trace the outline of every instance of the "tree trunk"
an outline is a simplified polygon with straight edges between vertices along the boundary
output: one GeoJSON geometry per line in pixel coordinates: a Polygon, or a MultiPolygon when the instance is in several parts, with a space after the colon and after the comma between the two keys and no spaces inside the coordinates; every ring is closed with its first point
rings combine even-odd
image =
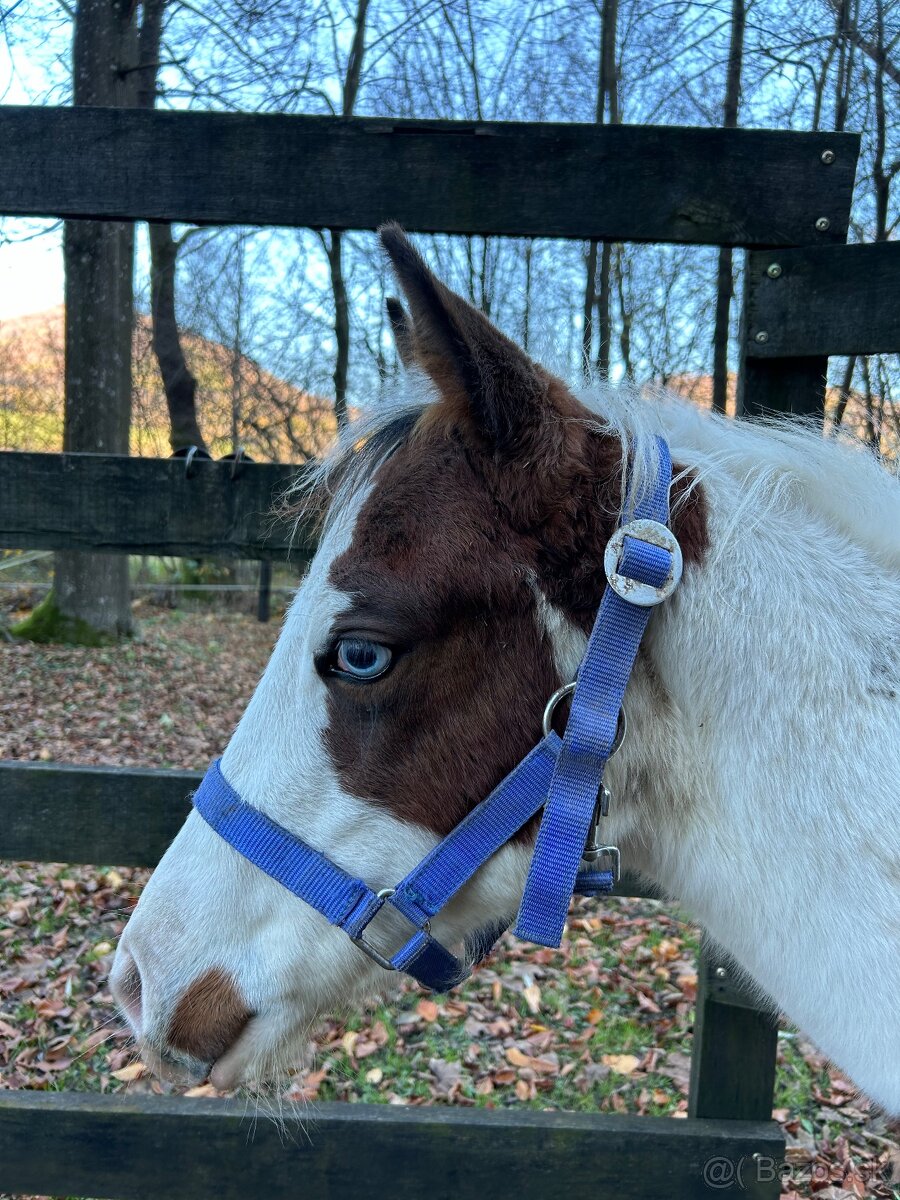
{"type": "MultiPolygon", "coordinates": [[[[329,261],[335,310],[336,357],[334,374],[335,396],[335,412],[339,429],[347,425],[348,413],[346,397],[350,350],[349,307],[343,273],[342,252],[342,233],[331,229],[329,243],[326,248],[329,261]]],[[[370,0],[358,0],[355,28],[342,89],[342,116],[352,116],[360,84],[365,47],[366,19],[370,0]]]]}
{"type": "Polygon", "coordinates": [[[838,397],[832,423],[832,433],[839,428],[843,421],[847,405],[851,392],[853,376],[856,364],[856,356],[849,356],[845,367],[845,371],[839,389],[838,397]]]}
{"type": "MultiPolygon", "coordinates": [[[[152,344],[162,379],[170,420],[170,445],[173,452],[182,451],[194,444],[205,453],[207,447],[200,431],[196,407],[196,380],[189,368],[184,355],[176,319],[175,292],[178,247],[168,223],[148,223],[151,258],[151,300],[152,344]]],[[[135,102],[138,107],[151,110],[155,107],[162,35],[162,22],[167,0],[144,0],[142,21],[138,39],[138,64],[135,102]]]]}
{"type": "Polygon", "coordinates": [[[596,295],[596,285],[598,250],[598,243],[593,239],[589,244],[586,259],[586,276],[583,306],[582,347],[582,367],[585,377],[589,377],[592,358],[593,332],[593,313],[596,295]]]}
{"type": "Polygon", "coordinates": [[[178,247],[173,239],[170,224],[148,223],[152,262],[151,283],[152,342],[164,387],[170,421],[170,443],[173,453],[194,445],[205,452],[207,448],[200,430],[196,410],[196,381],[185,360],[175,316],[175,284],[178,247]]]}
{"type": "MultiPolygon", "coordinates": [[[[733,288],[732,265],[732,250],[727,247],[720,247],[718,255],[716,300],[713,345],[713,410],[722,413],[726,412],[728,380],[728,352],[730,317],[733,288]]],[[[731,34],[723,111],[723,123],[726,128],[735,128],[738,124],[745,23],[746,19],[745,0],[732,0],[731,34]]]]}
{"type": "Polygon", "coordinates": [[[339,231],[331,230],[327,252],[330,266],[332,289],[335,308],[335,325],[336,347],[334,378],[335,392],[335,413],[339,429],[344,428],[348,421],[348,411],[346,395],[349,364],[350,337],[349,306],[343,275],[342,258],[342,236],[339,231]]]}
{"type": "MultiPolygon", "coordinates": [[[[66,332],[64,450],[128,454],[131,416],[134,234],[132,225],[119,222],[66,221],[64,231],[66,332]]],[[[133,102],[137,43],[132,10],[117,0],[78,0],[73,41],[73,103],[80,105],[123,105],[133,102]]],[[[63,552],[55,556],[54,592],[51,600],[60,614],[60,635],[83,641],[132,633],[128,556],[63,552]]]]}
{"type": "MultiPolygon", "coordinates": [[[[583,323],[582,346],[585,372],[589,374],[590,369],[593,334],[592,314],[596,308],[598,340],[596,363],[597,373],[602,377],[608,376],[610,364],[611,323],[611,246],[604,242],[598,253],[598,242],[592,239],[588,249],[583,323]]],[[[618,0],[605,0],[602,5],[595,123],[602,125],[608,119],[609,124],[617,124],[619,119],[616,68],[616,36],[618,16],[618,0]]]]}

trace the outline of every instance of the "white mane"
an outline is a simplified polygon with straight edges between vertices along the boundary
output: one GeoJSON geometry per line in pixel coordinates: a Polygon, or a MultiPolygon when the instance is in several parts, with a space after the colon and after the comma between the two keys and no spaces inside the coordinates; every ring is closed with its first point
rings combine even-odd
{"type": "MultiPolygon", "coordinates": [[[[856,440],[823,436],[821,424],[805,418],[778,418],[737,421],[705,410],[671,391],[596,383],[570,385],[574,394],[595,417],[597,430],[614,435],[622,444],[623,494],[639,495],[648,481],[655,476],[657,463],[656,435],[665,436],[674,459],[695,484],[726,478],[740,487],[740,500],[732,516],[733,531],[790,503],[812,510],[890,570],[900,569],[900,484],[895,465],[886,462],[856,440]]],[[[424,375],[412,370],[390,387],[375,407],[360,414],[341,434],[325,457],[301,475],[289,494],[292,504],[323,490],[334,509],[372,475],[401,443],[424,408],[437,400],[437,393],[424,375]]],[[[717,553],[726,548],[730,538],[720,538],[717,553]]]]}
{"type": "Polygon", "coordinates": [[[798,504],[818,514],[855,544],[866,549],[889,569],[900,569],[900,485],[894,464],[888,463],[857,441],[823,436],[821,424],[810,419],[781,417],[739,421],[710,412],[670,391],[594,385],[573,389],[581,402],[599,417],[598,427],[635,446],[635,466],[642,473],[631,482],[639,489],[646,472],[655,469],[654,439],[659,433],[667,439],[674,460],[690,472],[697,483],[727,477],[741,486],[741,500],[732,518],[735,528],[749,520],[758,522],[775,507],[798,504]]]}

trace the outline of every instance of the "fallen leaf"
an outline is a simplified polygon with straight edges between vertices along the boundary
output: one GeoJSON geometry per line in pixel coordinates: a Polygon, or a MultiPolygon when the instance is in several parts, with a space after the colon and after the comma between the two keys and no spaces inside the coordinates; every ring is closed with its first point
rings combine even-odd
{"type": "Polygon", "coordinates": [[[420,1017],[427,1022],[434,1022],[437,1018],[439,1014],[439,1007],[434,1001],[427,999],[421,999],[417,1005],[417,1012],[420,1017]]]}
{"type": "Polygon", "coordinates": [[[537,984],[532,984],[523,988],[523,995],[529,1010],[532,1015],[536,1015],[540,1012],[541,996],[541,990],[537,984]]]}
{"type": "Polygon", "coordinates": [[[123,1082],[130,1082],[141,1078],[146,1074],[147,1070],[145,1066],[142,1062],[135,1062],[121,1068],[121,1069],[111,1072],[113,1077],[123,1082]]]}
{"type": "Polygon", "coordinates": [[[184,1092],[185,1096],[190,1098],[209,1097],[214,1097],[218,1095],[217,1089],[208,1083],[204,1083],[191,1088],[184,1092]]]}
{"type": "Polygon", "coordinates": [[[508,1062],[515,1067],[532,1069],[538,1075],[556,1075],[559,1070],[559,1064],[555,1054],[552,1058],[536,1057],[524,1053],[516,1047],[508,1047],[505,1053],[508,1062]]]}
{"type": "Polygon", "coordinates": [[[348,1057],[352,1057],[356,1044],[359,1039],[359,1033],[354,1031],[347,1031],[341,1039],[341,1044],[348,1057]]]}
{"type": "Polygon", "coordinates": [[[365,1075],[366,1082],[372,1085],[377,1085],[381,1083],[384,1077],[384,1071],[379,1067],[374,1067],[367,1071],[365,1075]]]}
{"type": "Polygon", "coordinates": [[[460,1090],[462,1081],[462,1065],[458,1062],[452,1062],[438,1058],[431,1058],[429,1062],[429,1069],[436,1082],[436,1095],[450,1097],[460,1090]]]}
{"type": "Polygon", "coordinates": [[[640,1059],[631,1054],[607,1054],[602,1056],[601,1061],[613,1071],[619,1074],[630,1075],[639,1067],[640,1059]]]}

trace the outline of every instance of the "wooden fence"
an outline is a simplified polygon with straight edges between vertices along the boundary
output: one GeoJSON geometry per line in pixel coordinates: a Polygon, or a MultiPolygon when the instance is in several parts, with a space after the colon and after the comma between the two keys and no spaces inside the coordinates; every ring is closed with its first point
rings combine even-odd
{"type": "MultiPolygon", "coordinates": [[[[361,229],[395,218],[409,230],[730,245],[748,249],[739,389],[746,412],[821,412],[827,354],[900,350],[898,246],[845,247],[859,139],[851,134],[527,124],[485,124],[86,109],[0,107],[0,213],[361,229]]],[[[174,1098],[0,1092],[0,1191],[129,1198],[327,1195],[330,1200],[481,1197],[553,1200],[592,1190],[627,1198],[776,1197],[783,1138],[771,1118],[777,1026],[743,989],[731,963],[708,950],[701,955],[688,1120],[571,1114],[327,1105],[288,1120],[288,1137],[262,1122],[250,1141],[240,1105],[174,1098]],[[735,1165],[731,1183],[709,1178],[705,1165],[721,1158],[735,1165]]],[[[233,481],[229,465],[197,461],[188,479],[183,463],[96,455],[0,454],[0,546],[277,559],[288,555],[289,531],[268,515],[293,474],[289,467],[247,464],[233,481]]],[[[0,764],[0,858],[153,866],[179,827],[199,773],[7,763],[0,764]]],[[[293,553],[310,553],[303,530],[293,553]]]]}

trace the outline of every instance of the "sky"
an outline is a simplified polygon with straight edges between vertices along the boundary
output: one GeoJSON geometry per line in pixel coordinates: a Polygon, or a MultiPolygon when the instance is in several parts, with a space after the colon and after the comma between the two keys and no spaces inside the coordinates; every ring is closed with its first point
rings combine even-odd
{"type": "MultiPolygon", "coordinates": [[[[62,305],[64,281],[62,253],[62,227],[58,221],[16,220],[8,218],[0,221],[0,321],[62,305]]],[[[47,82],[44,70],[32,62],[25,47],[20,44],[16,48],[15,71],[5,44],[0,52],[0,97],[4,104],[31,104],[47,82]]]]}

